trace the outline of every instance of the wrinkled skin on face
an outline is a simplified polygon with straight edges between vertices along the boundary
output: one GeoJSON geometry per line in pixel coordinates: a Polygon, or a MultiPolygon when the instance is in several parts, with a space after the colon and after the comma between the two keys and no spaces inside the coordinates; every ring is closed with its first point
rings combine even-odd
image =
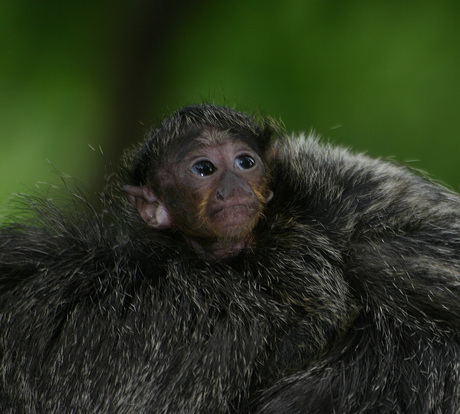
{"type": "Polygon", "coordinates": [[[160,192],[156,195],[150,185],[138,187],[126,186],[125,189],[131,202],[149,226],[156,228],[172,228],[181,231],[200,254],[209,254],[217,258],[234,255],[244,248],[254,243],[252,232],[263,211],[265,205],[271,198],[273,194],[268,188],[268,175],[263,161],[253,149],[241,140],[225,136],[221,139],[207,140],[195,140],[185,152],[173,158],[168,167],[159,172],[160,192]]]}

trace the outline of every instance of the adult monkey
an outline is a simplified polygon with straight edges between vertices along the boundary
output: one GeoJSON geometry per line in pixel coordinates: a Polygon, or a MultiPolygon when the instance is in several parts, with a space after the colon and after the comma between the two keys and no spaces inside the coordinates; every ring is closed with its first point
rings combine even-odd
{"type": "Polygon", "coordinates": [[[451,413],[460,411],[460,202],[458,196],[399,167],[318,144],[316,140],[290,137],[231,109],[202,105],[183,108],[162,122],[139,148],[129,154],[120,179],[108,189],[103,211],[59,211],[44,201],[35,201],[40,214],[29,224],[4,226],[0,233],[0,338],[2,381],[0,404],[1,412],[66,412],[123,413],[178,412],[451,413]],[[129,197],[116,196],[122,186],[129,197]]]}

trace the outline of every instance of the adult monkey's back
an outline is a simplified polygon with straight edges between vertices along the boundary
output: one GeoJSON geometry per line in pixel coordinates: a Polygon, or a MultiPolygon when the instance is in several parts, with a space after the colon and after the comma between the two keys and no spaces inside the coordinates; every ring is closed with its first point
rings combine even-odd
{"type": "Polygon", "coordinates": [[[181,109],[160,123],[139,147],[127,153],[125,166],[104,195],[104,207],[98,212],[82,203],[81,209],[58,210],[43,200],[33,200],[39,211],[28,223],[4,226],[0,231],[0,309],[1,384],[0,407],[3,412],[88,412],[100,413],[163,412],[224,412],[457,413],[460,408],[460,197],[395,165],[319,144],[314,138],[293,137],[228,108],[200,105],[181,109]]]}

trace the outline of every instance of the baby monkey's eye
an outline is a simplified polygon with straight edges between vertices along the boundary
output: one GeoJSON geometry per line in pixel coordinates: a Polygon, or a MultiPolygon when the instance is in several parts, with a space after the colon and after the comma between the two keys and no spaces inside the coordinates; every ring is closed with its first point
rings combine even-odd
{"type": "Polygon", "coordinates": [[[256,161],[251,156],[247,155],[243,155],[236,158],[235,163],[236,166],[241,169],[249,169],[253,167],[255,165],[256,161]]]}
{"type": "Polygon", "coordinates": [[[208,176],[212,174],[216,171],[216,167],[209,161],[199,161],[194,164],[190,170],[193,174],[203,177],[208,176]]]}

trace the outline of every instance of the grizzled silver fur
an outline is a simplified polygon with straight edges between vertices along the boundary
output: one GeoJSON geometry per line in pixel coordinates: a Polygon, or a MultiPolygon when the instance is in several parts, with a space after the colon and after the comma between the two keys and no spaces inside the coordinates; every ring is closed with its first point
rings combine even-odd
{"type": "Polygon", "coordinates": [[[40,197],[27,200],[37,214],[24,223],[3,225],[0,229],[0,412],[5,413],[249,413],[460,413],[460,196],[410,172],[406,168],[323,144],[313,137],[290,136],[227,108],[199,105],[180,109],[151,132],[144,143],[128,156],[119,180],[110,186],[100,210],[74,196],[76,208],[58,209],[40,197]],[[210,261],[198,255],[175,231],[150,229],[116,191],[125,183],[147,182],[170,149],[207,126],[230,131],[233,119],[235,126],[228,135],[242,135],[268,157],[274,195],[255,230],[257,246],[225,260],[210,261]]]}

